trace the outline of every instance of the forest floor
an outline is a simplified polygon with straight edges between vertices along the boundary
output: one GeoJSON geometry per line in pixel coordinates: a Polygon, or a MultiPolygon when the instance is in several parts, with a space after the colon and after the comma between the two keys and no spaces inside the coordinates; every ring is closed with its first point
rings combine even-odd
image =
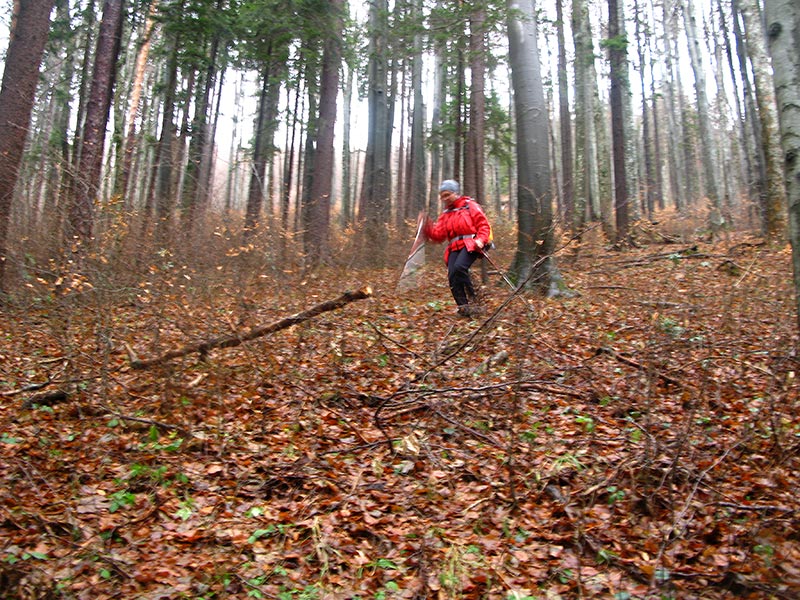
{"type": "MultiPolygon", "coordinates": [[[[617,252],[591,242],[565,247],[557,262],[574,297],[517,296],[490,266],[482,317],[457,318],[445,281],[440,247],[431,248],[417,288],[395,292],[400,267],[377,272],[339,269],[314,277],[252,273],[245,279],[220,268],[200,273],[170,262],[154,263],[146,280],[126,287],[99,286],[55,300],[33,279],[29,301],[5,305],[0,326],[0,585],[1,598],[214,598],[341,599],[800,598],[800,412],[796,321],[788,244],[777,248],[740,233],[711,244],[690,238],[617,252]],[[131,353],[144,360],[180,345],[271,323],[367,284],[374,295],[238,346],[191,354],[144,369],[131,368],[131,353]]],[[[494,262],[510,264],[501,247],[494,262]]]]}

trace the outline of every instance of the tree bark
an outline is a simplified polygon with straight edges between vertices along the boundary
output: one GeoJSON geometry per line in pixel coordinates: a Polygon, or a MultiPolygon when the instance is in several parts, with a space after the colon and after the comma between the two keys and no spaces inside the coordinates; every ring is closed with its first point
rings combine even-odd
{"type": "Polygon", "coordinates": [[[367,262],[383,265],[388,246],[387,228],[390,212],[390,158],[391,136],[390,108],[388,72],[388,4],[387,0],[377,0],[370,4],[369,28],[370,42],[368,73],[368,136],[359,211],[364,224],[365,242],[365,253],[368,252],[367,262]]]}
{"type": "Polygon", "coordinates": [[[98,38],[80,153],[75,192],[70,205],[68,238],[76,238],[83,244],[89,243],[93,234],[93,207],[99,193],[104,151],[104,145],[117,68],[116,64],[120,49],[122,28],[124,13],[124,0],[105,0],[98,38]]]}
{"type": "Polygon", "coordinates": [[[7,261],[8,233],[11,215],[11,207],[34,102],[40,64],[48,34],[49,18],[54,0],[20,0],[15,3],[0,93],[0,291],[6,290],[5,269],[7,261]]]}
{"type": "MultiPolygon", "coordinates": [[[[426,209],[427,205],[427,165],[425,147],[425,111],[422,76],[423,68],[423,35],[417,31],[414,36],[414,52],[412,64],[412,81],[413,101],[411,125],[411,135],[409,153],[409,168],[408,177],[410,184],[409,186],[406,219],[415,219],[418,213],[426,209]]],[[[415,0],[413,8],[413,16],[415,20],[422,18],[422,4],[421,0],[415,0]]]]}
{"type": "Polygon", "coordinates": [[[575,218],[573,224],[579,230],[589,221],[600,217],[599,176],[597,153],[597,138],[595,130],[595,92],[596,80],[595,55],[586,0],[573,0],[572,9],[572,30],[576,56],[574,61],[576,91],[575,96],[575,144],[576,148],[575,171],[577,175],[575,186],[575,218]]]}
{"type": "Polygon", "coordinates": [[[614,189],[616,224],[616,244],[628,244],[629,232],[629,214],[626,154],[627,146],[626,141],[627,135],[623,110],[623,92],[625,88],[623,80],[628,78],[622,73],[627,67],[626,55],[627,41],[620,34],[618,5],[616,0],[608,0],[609,21],[608,28],[609,39],[610,87],[610,103],[612,123],[612,140],[614,175],[614,189]]]}
{"type": "Polygon", "coordinates": [[[702,64],[701,57],[702,52],[693,4],[683,0],[682,9],[687,36],[691,67],[693,72],[699,133],[699,139],[705,186],[705,195],[711,204],[712,223],[714,213],[721,214],[721,207],[717,181],[718,177],[712,156],[712,138],[706,91],[705,69],[702,64]]]}
{"type": "Polygon", "coordinates": [[[509,42],[509,60],[511,68],[516,126],[517,154],[518,235],[517,248],[511,270],[518,282],[544,293],[558,293],[552,287],[561,282],[552,254],[555,242],[553,233],[552,204],[553,200],[548,129],[548,115],[542,82],[538,47],[536,14],[533,0],[508,0],[509,16],[508,28],[509,42]]]}
{"type": "Polygon", "coordinates": [[[780,126],[783,163],[788,201],[789,236],[792,246],[792,258],[798,331],[800,332],[800,53],[798,53],[798,41],[800,37],[800,8],[795,0],[765,0],[765,10],[767,21],[767,36],[772,57],[775,90],[780,126]]]}
{"type": "Polygon", "coordinates": [[[786,191],[783,174],[775,99],[775,90],[771,80],[769,55],[764,45],[765,39],[758,6],[755,0],[738,0],[745,23],[746,29],[745,38],[753,74],[756,100],[761,130],[766,179],[766,199],[762,208],[764,216],[764,231],[767,236],[779,239],[785,239],[786,231],[786,191]]]}
{"type": "Polygon", "coordinates": [[[573,154],[572,119],[569,104],[569,91],[563,16],[563,0],[556,0],[557,18],[558,66],[559,117],[561,146],[561,195],[564,212],[563,216],[565,225],[568,230],[574,231],[574,218],[575,212],[573,154]]]}
{"type": "Polygon", "coordinates": [[[484,9],[476,7],[470,18],[470,30],[469,47],[471,83],[470,88],[469,122],[466,139],[463,185],[463,193],[474,198],[481,203],[485,202],[485,178],[484,174],[485,158],[485,82],[486,60],[485,23],[486,17],[484,9]]]}
{"type": "Polygon", "coordinates": [[[317,123],[317,136],[313,178],[310,193],[310,226],[308,230],[307,243],[308,256],[312,266],[327,259],[330,230],[331,197],[333,190],[334,154],[334,129],[337,112],[337,94],[339,82],[339,70],[341,62],[342,32],[342,16],[343,4],[342,0],[330,0],[330,19],[328,23],[330,27],[324,43],[320,89],[320,102],[317,123]]]}

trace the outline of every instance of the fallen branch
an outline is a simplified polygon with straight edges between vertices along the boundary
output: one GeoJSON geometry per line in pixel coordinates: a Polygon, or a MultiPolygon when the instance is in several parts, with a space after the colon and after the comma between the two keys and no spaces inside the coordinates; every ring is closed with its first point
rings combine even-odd
{"type": "MultiPolygon", "coordinates": [[[[595,356],[603,354],[609,355],[620,362],[627,365],[631,366],[644,372],[649,372],[650,368],[649,367],[631,359],[626,357],[607,347],[599,347],[595,349],[595,356]]],[[[686,387],[690,384],[679,381],[655,369],[654,374],[666,383],[680,387],[686,387]]]]}
{"type": "Polygon", "coordinates": [[[194,353],[199,353],[204,357],[210,349],[235,347],[243,343],[290,327],[310,319],[322,313],[338,309],[351,302],[367,298],[372,295],[371,287],[367,286],[359,290],[346,292],[337,298],[320,303],[306,310],[269,324],[255,327],[239,335],[223,335],[204,341],[186,345],[166,352],[159,356],[147,359],[138,359],[129,346],[130,366],[135,369],[145,369],[181,357],[194,353]]]}

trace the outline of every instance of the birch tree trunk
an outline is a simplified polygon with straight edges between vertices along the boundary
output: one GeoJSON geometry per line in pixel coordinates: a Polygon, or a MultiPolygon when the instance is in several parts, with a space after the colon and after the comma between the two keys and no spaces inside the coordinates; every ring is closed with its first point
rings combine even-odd
{"type": "MultiPolygon", "coordinates": [[[[735,83],[732,87],[736,120],[736,131],[738,144],[734,149],[734,153],[737,158],[738,170],[742,185],[746,187],[746,191],[757,196],[752,187],[752,183],[755,179],[750,149],[752,140],[746,134],[744,114],[739,84],[735,83]]],[[[733,52],[731,46],[731,37],[727,19],[731,17],[736,18],[735,13],[731,15],[727,14],[723,6],[723,0],[718,0],[717,8],[720,22],[721,34],[725,43],[723,48],[731,81],[737,82],[737,75],[733,59],[733,52]]],[[[732,214],[727,217],[732,219],[732,214]]]]}
{"type": "Polygon", "coordinates": [[[752,179],[748,183],[752,196],[757,200],[756,207],[762,230],[764,221],[763,214],[763,208],[766,204],[766,174],[765,159],[763,148],[761,127],[755,100],[755,96],[746,48],[745,35],[742,29],[742,17],[737,0],[733,0],[734,12],[733,24],[736,43],[736,53],[743,94],[744,124],[745,130],[746,148],[753,161],[752,179]],[[749,127],[750,135],[746,134],[749,127]]]}
{"type": "Polygon", "coordinates": [[[667,81],[665,87],[666,102],[667,106],[668,154],[670,191],[673,203],[679,211],[684,211],[686,204],[686,167],[679,164],[684,158],[678,154],[683,139],[680,115],[680,95],[675,91],[678,87],[678,76],[676,72],[676,61],[674,36],[677,29],[677,25],[671,1],[663,0],[662,7],[662,28],[664,48],[664,58],[667,81]]]}
{"type": "Polygon", "coordinates": [[[800,52],[798,52],[798,41],[800,37],[800,7],[795,0],[765,0],[766,28],[772,60],[775,90],[780,127],[783,163],[788,201],[788,213],[789,235],[792,246],[792,257],[798,330],[800,331],[800,52]]]}
{"type": "Polygon", "coordinates": [[[786,191],[783,174],[782,163],[774,89],[770,72],[770,59],[765,46],[765,39],[758,6],[755,0],[738,0],[746,29],[745,35],[747,50],[752,68],[756,100],[761,130],[766,180],[766,194],[765,203],[762,208],[764,217],[764,231],[767,236],[780,239],[786,236],[786,191]]]}
{"type": "Polygon", "coordinates": [[[688,47],[691,65],[694,77],[694,86],[696,98],[700,148],[705,187],[705,194],[711,205],[711,215],[712,220],[721,213],[721,208],[718,191],[716,170],[713,162],[711,144],[712,138],[708,112],[709,105],[706,92],[705,70],[701,57],[702,52],[695,15],[693,11],[693,5],[685,0],[682,1],[682,9],[688,42],[688,47]]]}

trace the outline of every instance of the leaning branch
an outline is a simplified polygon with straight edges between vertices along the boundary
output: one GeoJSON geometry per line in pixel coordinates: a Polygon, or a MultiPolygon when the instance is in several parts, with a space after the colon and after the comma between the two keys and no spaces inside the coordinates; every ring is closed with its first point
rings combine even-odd
{"type": "Polygon", "coordinates": [[[132,349],[128,348],[131,367],[135,369],[145,369],[181,357],[194,353],[207,354],[210,349],[235,347],[245,342],[282,330],[310,319],[322,313],[338,309],[352,302],[370,297],[372,293],[371,287],[367,286],[359,290],[346,292],[337,298],[320,303],[306,310],[266,325],[258,326],[238,335],[223,335],[204,341],[186,345],[169,351],[157,357],[146,359],[140,359],[135,356],[132,349]]]}

